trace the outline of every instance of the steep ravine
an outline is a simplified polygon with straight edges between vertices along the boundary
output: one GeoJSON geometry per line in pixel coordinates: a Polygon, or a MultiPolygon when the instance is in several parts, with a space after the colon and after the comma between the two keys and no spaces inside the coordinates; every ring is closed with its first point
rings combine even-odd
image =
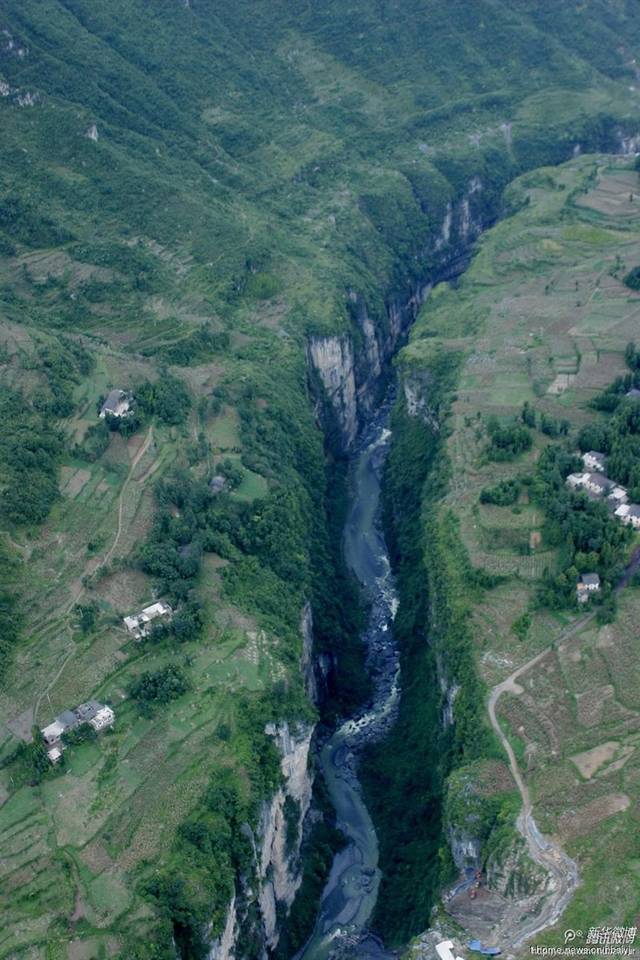
{"type": "MultiPolygon", "coordinates": [[[[516,170],[486,191],[480,177],[470,177],[463,192],[447,204],[439,226],[421,255],[425,265],[423,280],[410,282],[406,294],[388,297],[383,317],[371,315],[364,298],[354,291],[348,293],[354,334],[310,335],[307,342],[307,358],[320,426],[327,429],[329,417],[337,429],[332,439],[334,453],[352,458],[352,473],[369,469],[380,483],[380,453],[386,449],[386,410],[382,401],[389,384],[392,358],[404,341],[422,303],[435,283],[458,275],[465,267],[475,238],[501,214],[501,191],[516,170]]],[[[349,956],[385,956],[376,938],[367,938],[368,923],[374,908],[379,880],[376,835],[359,787],[354,765],[360,723],[378,733],[378,717],[368,716],[366,710],[346,722],[323,747],[319,760],[330,790],[337,780],[349,800],[354,821],[348,823],[337,801],[337,819],[351,843],[337,859],[322,900],[316,928],[300,958],[328,957],[326,931],[339,925],[335,893],[343,880],[358,893],[359,905],[349,921],[353,928],[340,936],[349,956]],[[354,833],[367,833],[366,844],[354,846],[354,833]],[[355,850],[361,849],[356,861],[348,862],[355,850]],[[332,919],[326,914],[331,902],[332,919]]],[[[262,958],[266,958],[276,946],[302,878],[301,850],[304,819],[311,802],[312,780],[308,758],[313,748],[313,728],[272,730],[282,754],[283,786],[264,808],[254,842],[262,958]],[[286,844],[287,818],[285,806],[293,801],[296,813],[295,844],[286,844]]],[[[310,699],[317,702],[336,664],[313,653],[312,609],[307,605],[301,626],[304,642],[303,670],[310,699]]],[[[373,601],[368,642],[377,616],[380,635],[387,633],[394,613],[380,590],[380,571],[363,573],[349,556],[349,532],[345,541],[348,561],[373,601]]],[[[246,921],[239,915],[237,896],[230,902],[225,931],[211,946],[209,960],[241,960],[246,955],[239,946],[239,932],[246,921]]],[[[362,487],[356,481],[349,519],[368,501],[370,530],[379,532],[378,489],[362,487]]],[[[627,153],[635,149],[636,140],[617,131],[617,142],[592,145],[627,153]]],[[[405,383],[406,405],[415,413],[423,400],[405,383]]],[[[382,562],[389,574],[384,542],[374,564],[382,562]]],[[[386,699],[377,685],[374,701],[378,708],[386,699]]],[[[394,663],[394,700],[400,695],[394,663]]],[[[566,143],[568,154],[580,145],[566,143]]],[[[368,667],[376,663],[374,655],[369,656],[368,667]]],[[[393,718],[395,706],[386,716],[393,718]]]]}
{"type": "Polygon", "coordinates": [[[377,898],[380,879],[378,843],[374,826],[366,806],[358,778],[357,763],[363,746],[384,736],[394,722],[399,698],[399,655],[393,636],[393,622],[397,609],[397,597],[381,527],[380,500],[381,475],[390,435],[388,424],[390,401],[386,401],[361,437],[353,454],[351,474],[351,504],[344,532],[344,549],[347,563],[364,589],[370,608],[366,633],[367,667],[373,678],[371,701],[356,715],[345,721],[321,747],[320,764],[339,827],[348,839],[347,845],[336,856],[322,896],[318,917],[311,938],[297,956],[298,960],[324,960],[337,951],[347,951],[357,957],[385,956],[383,949],[367,932],[377,898]]]}

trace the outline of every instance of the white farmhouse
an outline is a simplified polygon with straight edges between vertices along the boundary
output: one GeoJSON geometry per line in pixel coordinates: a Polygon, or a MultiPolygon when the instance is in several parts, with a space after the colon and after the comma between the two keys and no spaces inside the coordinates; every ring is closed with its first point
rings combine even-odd
{"type": "Polygon", "coordinates": [[[115,715],[113,710],[107,706],[103,706],[88,723],[98,732],[108,727],[112,726],[115,720],[115,715]]]}
{"type": "Polygon", "coordinates": [[[85,723],[89,723],[97,732],[113,725],[115,718],[114,711],[109,707],[95,700],[90,700],[81,704],[72,710],[65,710],[51,723],[40,731],[44,741],[48,748],[47,754],[51,763],[56,764],[60,759],[65,748],[62,738],[64,733],[74,729],[85,723]]]}
{"type": "Polygon", "coordinates": [[[588,473],[586,476],[587,478],[584,485],[587,491],[599,497],[608,495],[611,489],[614,485],[611,480],[602,474],[596,473],[588,473]]]}
{"type": "Polygon", "coordinates": [[[46,744],[51,745],[59,741],[66,728],[65,725],[58,720],[54,720],[51,724],[41,730],[42,736],[46,744]]]}
{"type": "Polygon", "coordinates": [[[577,473],[569,474],[566,479],[566,483],[573,489],[579,489],[584,487],[586,483],[587,478],[589,477],[589,473],[585,472],[580,474],[577,473]]]}
{"type": "Polygon", "coordinates": [[[625,503],[616,509],[615,514],[625,525],[631,525],[635,529],[640,529],[640,504],[631,504],[625,503]]]}
{"type": "Polygon", "coordinates": [[[609,478],[602,474],[594,472],[587,472],[580,474],[570,474],[566,480],[567,484],[574,489],[583,489],[595,496],[600,497],[608,494],[611,488],[615,486],[609,478]]]}
{"type": "Polygon", "coordinates": [[[173,612],[171,606],[164,601],[159,601],[141,610],[140,614],[125,617],[123,622],[128,632],[138,639],[148,636],[152,626],[153,621],[159,618],[170,618],[173,612]]]}
{"type": "Polygon", "coordinates": [[[614,486],[608,496],[608,500],[616,507],[628,503],[628,495],[626,489],[621,486],[614,486]]]}

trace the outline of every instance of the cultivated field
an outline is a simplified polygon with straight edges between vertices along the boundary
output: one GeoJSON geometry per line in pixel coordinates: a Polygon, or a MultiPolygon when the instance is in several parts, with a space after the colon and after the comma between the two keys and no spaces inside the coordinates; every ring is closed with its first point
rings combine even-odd
{"type": "MultiPolygon", "coordinates": [[[[480,243],[477,257],[456,288],[440,287],[425,305],[407,351],[408,360],[426,365],[436,343],[464,351],[464,362],[452,413],[449,451],[454,471],[446,504],[459,518],[460,532],[474,566],[509,579],[484,593],[473,609],[473,632],[480,671],[488,687],[495,685],[537,653],[548,648],[550,652],[517,681],[520,692],[502,696],[497,709],[531,792],[537,824],[578,861],[582,882],[558,927],[587,931],[590,925],[634,925],[640,900],[639,804],[640,800],[640,652],[637,625],[640,619],[640,588],[632,586],[623,591],[614,623],[599,626],[596,620],[564,642],[558,642],[577,615],[535,606],[536,579],[555,565],[555,552],[545,543],[543,514],[522,494],[514,506],[480,505],[479,492],[503,479],[531,474],[542,447],[551,441],[536,429],[532,449],[509,463],[492,463],[486,458],[486,417],[505,419],[519,413],[525,401],[552,418],[569,420],[571,432],[601,416],[588,406],[590,399],[626,370],[623,354],[626,343],[640,335],[640,296],[622,284],[625,273],[640,262],[640,179],[627,160],[584,156],[559,169],[539,170],[515,183],[512,195],[527,206],[489,232],[480,243]]],[[[559,943],[557,930],[537,938],[537,942],[559,943]]]]}
{"type": "MultiPolygon", "coordinates": [[[[200,641],[181,645],[178,651],[136,643],[124,630],[122,618],[154,600],[154,584],[136,565],[136,554],[148,535],[155,514],[154,485],[174,464],[187,462],[187,447],[203,432],[209,441],[208,457],[191,468],[201,474],[226,456],[239,461],[242,451],[237,412],[229,407],[202,415],[196,403],[215,386],[220,371],[214,364],[174,370],[187,379],[195,401],[189,421],[182,427],[147,425],[127,441],[113,433],[107,451],[93,463],[66,456],[60,470],[60,497],[43,527],[5,533],[8,545],[25,566],[20,581],[25,641],[19,645],[0,693],[0,758],[7,758],[19,743],[30,739],[33,725],[45,726],[61,711],[94,696],[115,705],[116,727],[95,741],[66,749],[66,768],[39,785],[15,787],[10,766],[0,770],[0,914],[0,958],[87,960],[115,955],[128,928],[137,929],[150,909],[137,895],[137,870],[148,861],[160,862],[171,844],[174,830],[202,795],[216,762],[228,762],[224,741],[234,734],[238,692],[258,692],[283,674],[270,649],[272,643],[249,617],[222,599],[221,573],[227,561],[208,553],[197,586],[209,616],[206,636],[200,641]],[[173,703],[159,707],[151,716],[141,716],[126,692],[132,679],[143,671],[158,669],[177,658],[188,663],[193,689],[173,703]],[[84,636],[78,627],[77,604],[97,604],[97,628],[84,636]]],[[[94,372],[75,387],[76,414],[63,424],[70,448],[97,419],[96,399],[114,385],[132,388],[141,380],[157,378],[157,366],[139,353],[98,345],[94,372]]],[[[261,475],[248,469],[234,497],[247,501],[266,494],[269,482],[261,475]]],[[[32,347],[30,331],[0,326],[1,339],[27,357],[32,347]]],[[[2,372],[11,380],[18,362],[2,372]]]]}

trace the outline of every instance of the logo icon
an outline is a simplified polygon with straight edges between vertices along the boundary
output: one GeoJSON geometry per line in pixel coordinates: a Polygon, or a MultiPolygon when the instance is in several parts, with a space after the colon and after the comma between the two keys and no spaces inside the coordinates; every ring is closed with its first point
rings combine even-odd
{"type": "Polygon", "coordinates": [[[570,928],[565,930],[564,935],[564,941],[565,945],[566,945],[572,942],[577,938],[581,938],[583,935],[581,930],[575,930],[570,928]]]}

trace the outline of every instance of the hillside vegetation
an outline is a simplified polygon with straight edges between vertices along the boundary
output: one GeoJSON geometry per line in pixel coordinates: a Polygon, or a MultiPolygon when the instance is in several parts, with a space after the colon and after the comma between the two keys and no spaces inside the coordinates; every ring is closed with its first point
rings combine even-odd
{"type": "MultiPolygon", "coordinates": [[[[521,170],[566,159],[577,146],[628,149],[638,107],[633,64],[640,32],[635,3],[559,7],[555,2],[326,3],[190,0],[7,0],[0,13],[0,110],[3,134],[0,176],[0,675],[0,847],[2,851],[0,958],[119,958],[203,957],[207,938],[220,934],[232,891],[252,870],[248,830],[280,781],[278,757],[266,723],[310,724],[317,717],[304,691],[300,621],[306,600],[313,606],[316,646],[341,656],[340,683],[324,708],[330,716],[363,695],[357,598],[339,559],[344,470],[335,449],[327,456],[309,392],[304,345],[307,333],[351,330],[350,290],[362,295],[377,326],[386,327],[385,301],[406,295],[434,266],[424,252],[442,228],[448,205],[481,177],[477,206],[485,223],[502,212],[502,187],[521,170]],[[31,731],[92,696],[111,703],[117,714],[113,732],[71,743],[62,766],[51,769],[31,731]],[[160,597],[177,611],[170,625],[138,644],[125,632],[121,620],[160,597]],[[135,395],[135,416],[121,424],[98,421],[99,402],[115,387],[135,395]]],[[[255,956],[255,903],[241,934],[240,955],[255,956]]]]}
{"type": "MultiPolygon", "coordinates": [[[[406,394],[395,410],[396,447],[388,468],[388,513],[409,630],[400,619],[408,683],[398,728],[370,758],[368,786],[383,848],[388,850],[385,890],[378,904],[378,922],[386,937],[402,942],[428,923],[428,901],[407,894],[456,877],[446,839],[478,839],[482,866],[494,885],[472,902],[464,892],[445,907],[473,935],[501,945],[508,936],[508,895],[525,893],[532,867],[515,842],[513,825],[521,803],[505,770],[497,775],[495,765],[504,756],[487,723],[487,692],[538,654],[544,654],[498,702],[497,711],[530,791],[537,825],[577,861],[582,882],[558,926],[586,931],[595,917],[611,925],[633,925],[639,893],[634,866],[638,858],[638,660],[635,634],[640,598],[636,579],[616,596],[611,591],[639,540],[601,501],[568,491],[563,478],[581,462],[575,454],[606,442],[613,479],[632,477],[637,450],[638,402],[620,392],[632,386],[636,352],[632,344],[640,302],[623,281],[640,259],[638,175],[632,164],[605,157],[587,157],[521,177],[509,189],[519,211],[484,234],[471,267],[456,285],[439,285],[423,308],[398,362],[406,394]],[[578,574],[599,571],[602,592],[582,610],[575,601],[578,574]],[[406,798],[404,820],[391,815],[383,800],[389,791],[406,798]],[[502,438],[527,433],[528,443],[494,445],[498,430],[502,438]],[[424,842],[434,850],[431,861],[417,856],[424,842]],[[434,729],[445,720],[434,759],[434,729]],[[433,837],[442,837],[439,862],[433,837]],[[445,784],[446,806],[437,805],[445,784]]],[[[536,937],[535,943],[558,943],[558,929],[536,937]]]]}

